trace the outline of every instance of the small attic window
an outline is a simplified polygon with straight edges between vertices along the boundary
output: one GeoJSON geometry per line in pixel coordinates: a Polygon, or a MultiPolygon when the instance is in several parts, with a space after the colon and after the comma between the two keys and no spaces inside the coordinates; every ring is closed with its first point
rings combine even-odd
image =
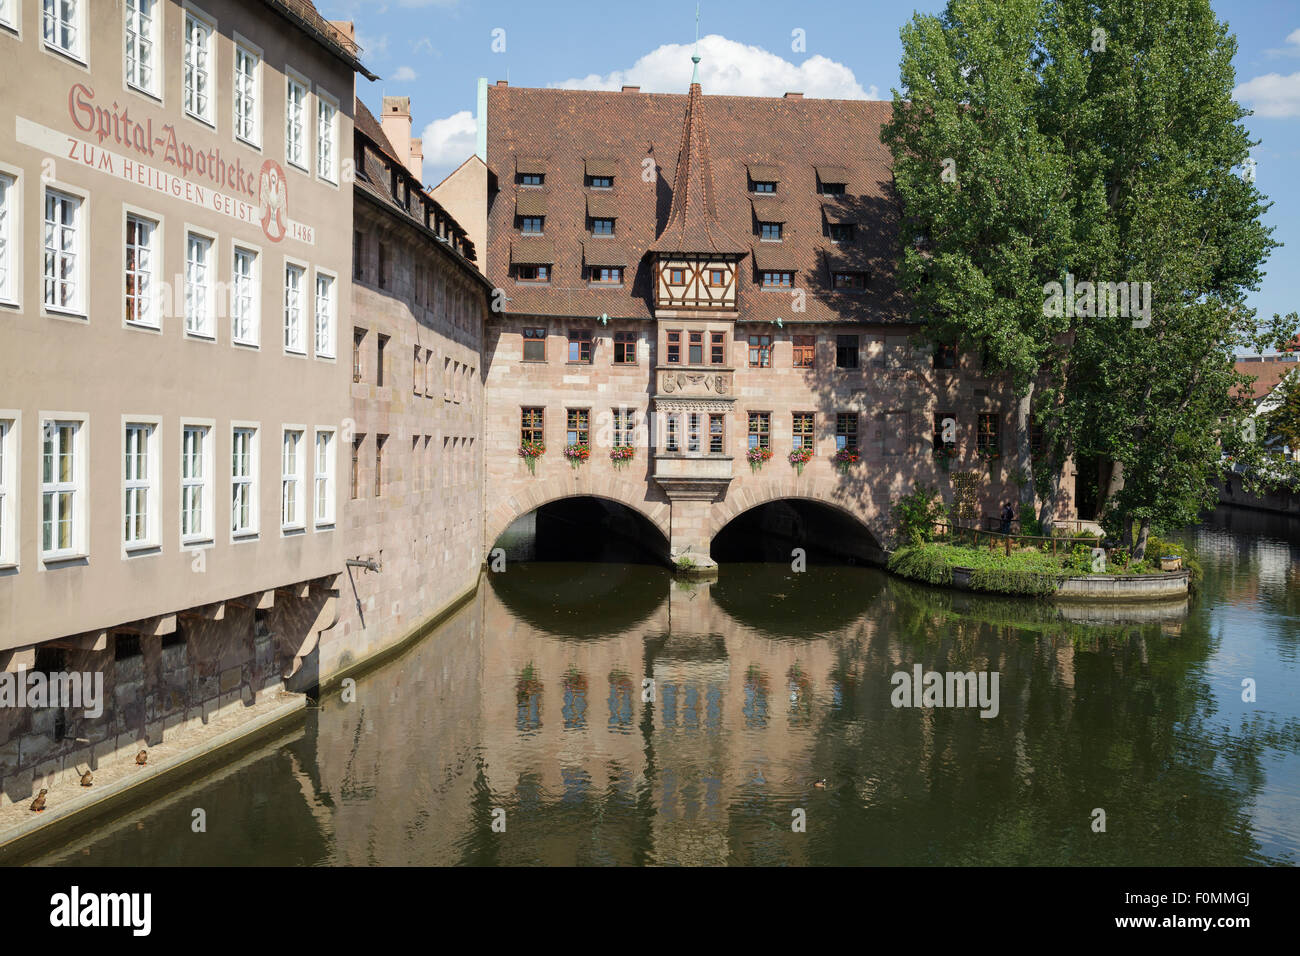
{"type": "Polygon", "coordinates": [[[524,186],[541,187],[544,183],[544,174],[540,173],[518,173],[517,183],[524,186]]]}

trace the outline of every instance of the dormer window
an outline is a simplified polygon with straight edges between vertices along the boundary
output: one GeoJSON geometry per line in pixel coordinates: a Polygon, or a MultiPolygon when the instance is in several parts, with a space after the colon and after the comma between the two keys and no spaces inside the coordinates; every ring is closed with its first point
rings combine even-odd
{"type": "Polygon", "coordinates": [[[848,172],[846,168],[840,166],[820,165],[815,167],[818,192],[824,195],[844,195],[846,191],[846,185],[848,181],[848,172]]]}
{"type": "Polygon", "coordinates": [[[768,241],[781,241],[783,232],[783,224],[779,222],[760,222],[761,239],[768,241]]]}
{"type": "Polygon", "coordinates": [[[620,285],[623,281],[623,267],[592,267],[590,271],[590,280],[592,284],[607,285],[620,285]]]}
{"type": "Polygon", "coordinates": [[[762,193],[766,194],[775,193],[776,189],[776,182],[752,182],[752,191],[755,193],[762,193]]]}
{"type": "Polygon", "coordinates": [[[545,265],[518,265],[516,268],[516,279],[520,282],[533,282],[544,283],[549,282],[550,278],[549,266],[545,265]]]}
{"type": "Polygon", "coordinates": [[[771,194],[777,192],[777,184],[781,178],[781,170],[775,165],[749,164],[747,168],[750,192],[757,194],[771,194]]]}
{"type": "Polygon", "coordinates": [[[522,216],[518,218],[518,227],[523,234],[543,234],[544,217],[538,216],[522,216]]]}
{"type": "Polygon", "coordinates": [[[591,221],[591,234],[595,236],[606,235],[614,235],[614,219],[610,218],[593,218],[591,221]]]}
{"type": "Polygon", "coordinates": [[[828,226],[828,235],[832,242],[840,243],[843,242],[853,242],[855,234],[855,229],[853,224],[845,223],[830,223],[828,226]]]}
{"type": "Polygon", "coordinates": [[[832,273],[832,288],[843,291],[862,290],[866,288],[866,274],[859,272],[836,271],[832,273]]]}
{"type": "Polygon", "coordinates": [[[844,195],[846,190],[846,184],[841,182],[820,182],[820,192],[825,195],[844,195]]]}
{"type": "Polygon", "coordinates": [[[544,183],[544,173],[520,173],[517,180],[518,184],[522,186],[535,187],[541,187],[544,183]]]}
{"type": "Polygon", "coordinates": [[[588,188],[599,189],[611,189],[613,185],[613,180],[612,176],[588,176],[586,184],[588,188]]]}
{"type": "Polygon", "coordinates": [[[761,287],[766,288],[791,288],[793,285],[793,272],[787,271],[765,271],[760,274],[761,287]]]}

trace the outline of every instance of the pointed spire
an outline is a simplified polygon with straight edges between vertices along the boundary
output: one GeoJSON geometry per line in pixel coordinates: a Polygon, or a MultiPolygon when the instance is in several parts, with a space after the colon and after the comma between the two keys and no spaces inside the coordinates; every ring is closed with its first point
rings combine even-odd
{"type": "Polygon", "coordinates": [[[690,87],[668,218],[651,251],[669,253],[712,253],[740,255],[748,251],[748,247],[738,242],[729,235],[718,220],[701,87],[698,80],[698,66],[700,59],[698,53],[691,57],[695,65],[695,74],[690,87]]]}

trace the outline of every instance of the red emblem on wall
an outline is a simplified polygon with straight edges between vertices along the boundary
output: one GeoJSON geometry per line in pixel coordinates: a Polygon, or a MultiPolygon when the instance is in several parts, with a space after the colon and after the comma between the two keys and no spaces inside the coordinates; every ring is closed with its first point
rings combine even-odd
{"type": "Polygon", "coordinates": [[[279,242],[284,238],[287,227],[286,219],[287,207],[287,183],[283,169],[277,162],[267,159],[261,169],[259,190],[260,220],[263,231],[270,241],[279,242]]]}

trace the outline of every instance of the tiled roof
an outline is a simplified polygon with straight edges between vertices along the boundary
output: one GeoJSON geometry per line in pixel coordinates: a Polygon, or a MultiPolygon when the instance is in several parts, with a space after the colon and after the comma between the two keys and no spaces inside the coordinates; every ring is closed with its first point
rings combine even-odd
{"type": "Polygon", "coordinates": [[[1300,369],[1300,361],[1281,361],[1268,358],[1261,360],[1235,362],[1235,367],[1238,372],[1255,378],[1252,387],[1254,400],[1259,401],[1273,391],[1287,374],[1300,369]]]}
{"type": "Polygon", "coordinates": [[[660,235],[684,231],[687,244],[708,242],[698,232],[711,206],[714,220],[740,251],[739,320],[902,322],[907,314],[893,283],[897,210],[892,192],[891,157],[878,135],[892,108],[890,102],[531,89],[496,85],[488,88],[488,165],[500,184],[488,215],[488,275],[493,285],[509,289],[510,312],[647,318],[652,315],[652,257],[646,252],[663,244],[660,235]],[[511,248],[521,241],[514,222],[518,196],[537,191],[514,185],[520,161],[545,174],[545,236],[554,250],[550,285],[516,284],[510,277],[511,248]],[[585,242],[588,255],[603,240],[587,234],[589,201],[616,210],[616,239],[628,259],[628,282],[617,288],[590,288],[582,273],[585,242]],[[764,259],[767,247],[797,271],[794,285],[807,291],[806,312],[791,312],[791,292],[760,290],[753,249],[764,259]],[[832,291],[826,252],[846,269],[870,273],[867,291],[832,291]],[[785,224],[781,243],[759,243],[755,208],[778,208],[785,224]],[[826,236],[825,204],[832,219],[858,224],[853,243],[833,244],[826,236]],[[584,188],[592,164],[614,170],[613,191],[584,188]],[[779,182],[774,194],[750,194],[749,180],[761,173],[779,182]],[[845,181],[847,196],[818,194],[818,167],[829,182],[845,181]],[[686,195],[675,192],[679,156],[687,162],[686,195]],[[641,175],[646,168],[657,170],[649,183],[641,175]]]}
{"type": "Polygon", "coordinates": [[[266,4],[312,35],[342,60],[372,81],[378,78],[361,64],[359,58],[361,51],[354,39],[346,35],[322,16],[310,0],[263,0],[266,4]]]}
{"type": "Polygon", "coordinates": [[[463,255],[450,243],[442,243],[447,252],[463,262],[473,272],[481,276],[474,262],[479,253],[468,238],[463,228],[428,192],[397,157],[395,148],[382,130],[382,126],[361,100],[355,98],[354,131],[360,141],[368,141],[369,145],[364,150],[364,162],[355,179],[355,188],[376,200],[395,214],[405,217],[418,227],[427,229],[437,225],[433,220],[426,226],[422,210],[421,198],[447,225],[464,250],[463,255]],[[413,207],[405,206],[399,197],[405,197],[404,186],[409,183],[413,207]],[[397,171],[398,195],[393,193],[393,170],[397,171]]]}

